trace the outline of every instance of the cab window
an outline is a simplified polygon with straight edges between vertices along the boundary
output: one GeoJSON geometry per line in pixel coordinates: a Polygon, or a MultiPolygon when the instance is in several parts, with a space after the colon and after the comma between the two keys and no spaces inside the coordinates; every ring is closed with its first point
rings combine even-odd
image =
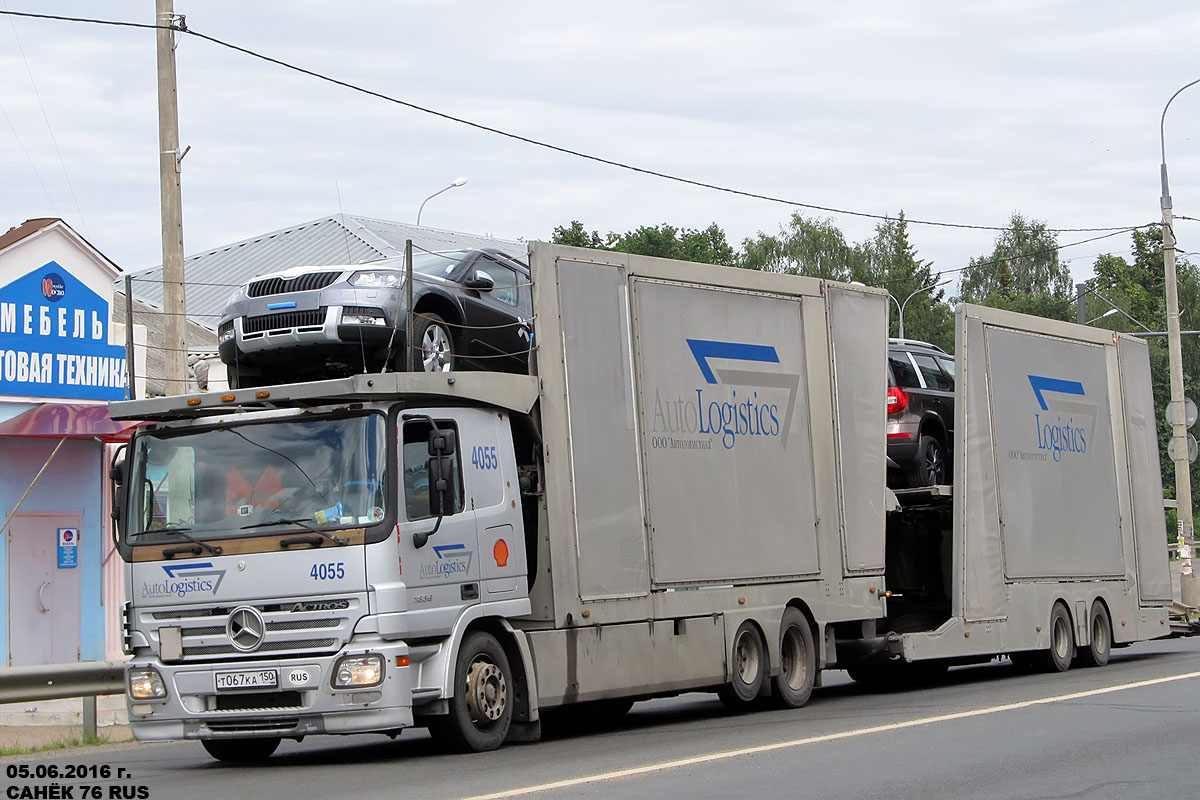
{"type": "MultiPolygon", "coordinates": [[[[406,518],[411,521],[430,518],[429,454],[428,447],[431,426],[427,420],[412,420],[404,423],[402,449],[403,471],[403,487],[406,518]]],[[[461,445],[453,455],[450,486],[448,497],[451,514],[456,514],[464,510],[464,496],[461,465],[461,445]]],[[[447,420],[437,420],[438,429],[447,428],[457,431],[455,423],[447,420]]]]}

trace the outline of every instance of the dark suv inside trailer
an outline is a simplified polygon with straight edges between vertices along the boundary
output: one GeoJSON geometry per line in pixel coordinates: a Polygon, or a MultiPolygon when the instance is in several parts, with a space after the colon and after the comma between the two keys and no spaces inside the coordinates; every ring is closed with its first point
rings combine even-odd
{"type": "Polygon", "coordinates": [[[933,345],[912,340],[890,339],[888,348],[887,435],[887,455],[896,467],[889,470],[889,485],[896,489],[949,484],[952,478],[955,358],[933,345]]]}

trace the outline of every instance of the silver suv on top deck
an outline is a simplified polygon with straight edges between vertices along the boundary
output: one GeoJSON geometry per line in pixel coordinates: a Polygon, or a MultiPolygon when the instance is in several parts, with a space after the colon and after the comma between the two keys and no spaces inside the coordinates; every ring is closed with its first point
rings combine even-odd
{"type": "MultiPolygon", "coordinates": [[[[218,328],[219,354],[228,368],[231,388],[337,377],[389,368],[404,371],[406,364],[406,295],[404,258],[392,258],[364,264],[329,266],[300,266],[260,276],[238,289],[229,300],[218,328]]],[[[531,334],[532,301],[530,273],[526,264],[513,255],[491,248],[414,254],[413,260],[414,341],[420,349],[417,368],[438,372],[467,367],[525,373],[531,334]]]]}

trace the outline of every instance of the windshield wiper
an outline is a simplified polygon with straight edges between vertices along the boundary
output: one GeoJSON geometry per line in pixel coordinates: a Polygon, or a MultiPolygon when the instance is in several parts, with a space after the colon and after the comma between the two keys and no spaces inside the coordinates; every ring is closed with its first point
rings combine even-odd
{"type": "MultiPolygon", "coordinates": [[[[241,530],[281,525],[295,525],[301,527],[329,540],[340,546],[348,545],[349,540],[329,533],[319,528],[306,519],[298,518],[285,518],[250,524],[242,526],[241,530]]],[[[293,540],[284,540],[281,545],[286,546],[291,543],[301,543],[293,540]]],[[[306,539],[303,541],[313,541],[319,547],[319,540],[310,540],[306,539]]]]}
{"type": "MultiPolygon", "coordinates": [[[[171,533],[176,534],[215,555],[221,555],[223,551],[222,546],[214,545],[192,536],[186,532],[192,528],[184,526],[168,526],[163,528],[142,532],[143,534],[152,533],[171,533]]],[[[194,552],[197,556],[201,552],[194,548],[168,548],[163,551],[165,556],[170,557],[187,552],[194,552]]]]}

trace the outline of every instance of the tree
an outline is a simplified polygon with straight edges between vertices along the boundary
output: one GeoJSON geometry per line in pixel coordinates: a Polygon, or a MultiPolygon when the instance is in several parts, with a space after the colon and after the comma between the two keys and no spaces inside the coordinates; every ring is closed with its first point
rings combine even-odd
{"type": "MultiPolygon", "coordinates": [[[[1094,265],[1094,277],[1087,281],[1086,310],[1088,319],[1097,318],[1115,306],[1147,327],[1158,332],[1166,329],[1165,278],[1161,228],[1134,231],[1132,235],[1131,262],[1120,256],[1109,254],[1099,256],[1094,265]]],[[[1148,340],[1158,440],[1165,495],[1174,498],[1175,466],[1167,454],[1167,444],[1173,433],[1164,416],[1170,397],[1169,359],[1166,337],[1155,337],[1148,340]]],[[[1181,329],[1195,329],[1200,326],[1187,320],[1200,318],[1200,270],[1185,260],[1179,260],[1177,267],[1181,329]]],[[[1183,336],[1182,343],[1185,394],[1194,399],[1200,398],[1200,343],[1195,336],[1183,336]]],[[[1118,331],[1133,333],[1143,332],[1143,328],[1121,313],[1094,320],[1095,325],[1118,331]]],[[[1200,470],[1193,468],[1191,478],[1193,497],[1200,500],[1200,470]]],[[[1174,512],[1170,511],[1169,536],[1175,537],[1174,512]]]]}
{"type": "Polygon", "coordinates": [[[737,264],[737,254],[729,244],[723,230],[715,222],[703,229],[677,228],[666,223],[655,226],[642,226],[622,234],[611,232],[602,237],[595,231],[588,233],[580,221],[575,220],[568,227],[556,226],[550,241],[554,244],[561,244],[728,266],[737,264]]]}
{"type": "Polygon", "coordinates": [[[843,281],[856,280],[866,276],[866,263],[859,249],[847,242],[842,231],[830,221],[805,218],[802,214],[794,212],[786,229],[781,226],[778,236],[760,232],[754,237],[743,240],[743,254],[740,267],[778,273],[802,275],[843,281]]]}
{"type": "Polygon", "coordinates": [[[884,287],[898,301],[892,305],[890,336],[899,336],[898,305],[907,301],[904,310],[905,338],[927,341],[949,352],[954,351],[953,313],[944,300],[945,293],[941,287],[913,295],[918,290],[939,282],[941,275],[933,272],[931,262],[920,260],[908,237],[907,221],[902,210],[896,219],[888,219],[877,224],[874,237],[858,246],[866,265],[863,283],[884,287]]]}
{"type": "Polygon", "coordinates": [[[1048,231],[1044,222],[1026,219],[1019,213],[1014,213],[1007,228],[996,237],[992,254],[971,260],[962,275],[959,300],[1061,320],[1070,319],[1072,307],[1071,276],[1067,264],[1059,260],[1056,236],[1048,231]]]}
{"type": "Polygon", "coordinates": [[[567,227],[555,226],[550,240],[551,244],[557,244],[598,249],[603,249],[603,242],[597,231],[593,231],[589,234],[579,220],[573,220],[567,227]]]}

